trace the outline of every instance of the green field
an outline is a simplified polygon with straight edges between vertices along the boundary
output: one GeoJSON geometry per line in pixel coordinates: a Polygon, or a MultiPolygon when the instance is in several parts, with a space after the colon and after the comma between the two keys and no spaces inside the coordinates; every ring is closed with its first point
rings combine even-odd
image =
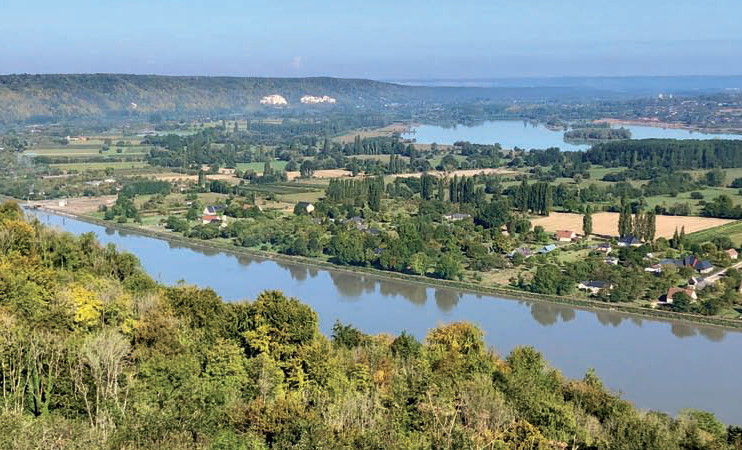
{"type": "Polygon", "coordinates": [[[742,245],[742,220],[712,228],[689,234],[686,236],[690,244],[706,242],[717,236],[728,236],[736,246],[742,245]]]}
{"type": "MultiPolygon", "coordinates": [[[[255,171],[257,173],[262,173],[265,163],[263,162],[253,162],[249,163],[236,163],[236,169],[244,171],[249,170],[255,171]]],[[[273,170],[284,170],[287,164],[287,161],[274,160],[270,163],[273,170]]]]}

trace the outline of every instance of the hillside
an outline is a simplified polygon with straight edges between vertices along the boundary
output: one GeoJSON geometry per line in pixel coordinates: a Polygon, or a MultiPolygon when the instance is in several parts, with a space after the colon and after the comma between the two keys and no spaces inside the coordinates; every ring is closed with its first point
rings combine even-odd
{"type": "Polygon", "coordinates": [[[398,337],[366,335],[348,325],[336,324],[330,340],[318,332],[318,316],[309,307],[278,292],[265,292],[252,302],[225,303],[212,291],[185,286],[169,287],[158,285],[143,272],[134,256],[99,246],[90,233],[77,238],[25,222],[17,205],[0,205],[0,374],[3,378],[0,424],[0,448],[146,448],[179,449],[356,448],[637,449],[740,449],[740,427],[726,428],[707,412],[685,411],[676,419],[660,413],[636,411],[631,404],[606,390],[592,370],[581,380],[568,380],[547,365],[544,357],[531,348],[518,348],[503,359],[486,348],[481,331],[472,325],[457,322],[431,330],[423,343],[404,333],[398,337]]]}
{"type": "Polygon", "coordinates": [[[301,78],[182,77],[168,76],[104,74],[41,75],[0,75],[0,124],[49,122],[74,120],[136,118],[149,119],[155,115],[168,118],[187,118],[196,116],[238,113],[252,113],[274,107],[260,105],[260,98],[274,94],[282,95],[290,105],[281,111],[328,107],[328,105],[301,105],[300,99],[304,96],[330,96],[338,101],[330,108],[355,110],[390,110],[400,106],[419,106],[431,103],[456,103],[483,100],[501,102],[567,100],[602,97],[611,93],[591,89],[557,86],[442,87],[414,86],[360,79],[345,79],[325,77],[301,78]]]}

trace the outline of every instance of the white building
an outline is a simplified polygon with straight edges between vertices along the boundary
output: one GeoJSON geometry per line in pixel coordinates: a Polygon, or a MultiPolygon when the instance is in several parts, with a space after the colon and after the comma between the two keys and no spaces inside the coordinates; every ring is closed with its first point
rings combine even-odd
{"type": "Polygon", "coordinates": [[[264,105],[272,105],[276,106],[283,105],[288,105],[287,100],[282,96],[277,94],[274,94],[263,97],[259,102],[264,105]]]}

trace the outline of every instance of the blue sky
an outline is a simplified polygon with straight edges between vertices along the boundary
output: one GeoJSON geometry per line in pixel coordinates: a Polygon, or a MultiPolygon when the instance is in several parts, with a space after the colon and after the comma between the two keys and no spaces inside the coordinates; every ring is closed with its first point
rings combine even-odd
{"type": "Polygon", "coordinates": [[[259,1],[241,0],[202,1],[188,0],[0,0],[0,73],[74,73],[85,72],[148,73],[177,75],[312,76],[321,75],[386,79],[455,78],[487,78],[524,76],[663,75],[742,75],[742,0],[624,0],[613,2],[573,0],[427,0],[367,1],[285,0],[259,1]]]}

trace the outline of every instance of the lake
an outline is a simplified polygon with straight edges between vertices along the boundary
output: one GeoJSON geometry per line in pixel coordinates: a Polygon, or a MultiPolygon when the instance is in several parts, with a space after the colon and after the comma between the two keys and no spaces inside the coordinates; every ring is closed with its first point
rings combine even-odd
{"type": "Polygon", "coordinates": [[[322,269],[174,243],[121,231],[39,211],[27,211],[45,224],[77,234],[94,232],[102,244],[114,243],[118,248],[136,254],[144,268],[154,279],[169,285],[185,282],[213,289],[227,301],[254,299],[262,290],[277,289],[310,305],[318,314],[321,331],[328,336],[335,320],[352,324],[366,333],[397,333],[406,330],[422,340],[429,329],[441,324],[462,321],[474,322],[484,330],[487,344],[504,356],[517,346],[532,346],[544,353],[550,364],[571,378],[581,378],[588,368],[594,368],[607,386],[644,409],[655,409],[675,414],[684,407],[710,410],[727,423],[742,423],[742,403],[738,394],[742,360],[738,357],[742,342],[742,333],[719,328],[652,320],[606,311],[582,310],[563,305],[506,299],[360,274],[322,269]]]}
{"type": "MultiPolygon", "coordinates": [[[[404,134],[405,138],[415,139],[419,143],[429,144],[434,143],[450,145],[457,141],[467,141],[480,144],[490,144],[499,143],[505,148],[512,148],[516,146],[524,149],[558,147],[562,150],[568,151],[585,150],[590,145],[577,145],[564,142],[562,130],[554,131],[547,128],[542,124],[537,124],[523,121],[509,120],[486,121],[476,126],[465,126],[445,127],[430,125],[421,125],[414,128],[412,133],[404,134]]],[[[732,134],[708,134],[679,129],[668,129],[646,126],[624,125],[631,131],[633,139],[656,138],[689,139],[742,139],[742,135],[732,134]]]]}

